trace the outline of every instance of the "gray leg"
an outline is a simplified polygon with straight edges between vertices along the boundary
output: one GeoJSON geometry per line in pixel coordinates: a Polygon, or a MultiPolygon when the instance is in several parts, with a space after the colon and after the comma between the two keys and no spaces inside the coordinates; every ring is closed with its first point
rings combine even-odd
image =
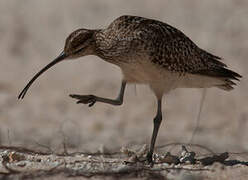
{"type": "Polygon", "coordinates": [[[78,95],[74,94],[68,95],[71,97],[78,100],[77,103],[79,103],[88,104],[90,108],[92,106],[97,102],[100,102],[109,104],[114,105],[122,105],[123,101],[124,93],[126,85],[126,82],[124,81],[122,81],[121,87],[118,97],[115,99],[109,99],[96,96],[92,95],[78,95]]]}
{"type": "Polygon", "coordinates": [[[161,99],[158,99],[157,103],[158,101],[157,113],[154,119],[154,126],[152,136],[150,147],[149,151],[147,155],[147,161],[151,164],[153,164],[153,162],[152,158],[155,144],[157,135],[159,130],[160,125],[162,120],[161,102],[161,99]]]}

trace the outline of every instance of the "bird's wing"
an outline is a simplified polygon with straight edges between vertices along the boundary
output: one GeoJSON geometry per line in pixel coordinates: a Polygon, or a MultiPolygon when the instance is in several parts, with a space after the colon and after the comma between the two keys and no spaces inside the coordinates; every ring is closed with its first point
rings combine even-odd
{"type": "Polygon", "coordinates": [[[236,79],[241,76],[231,70],[225,69],[226,65],[222,62],[220,57],[214,55],[200,48],[181,31],[168,24],[156,20],[144,18],[142,17],[125,15],[118,18],[111,23],[108,28],[104,30],[105,35],[109,42],[106,50],[110,53],[115,52],[116,55],[137,53],[141,50],[148,55],[151,61],[161,67],[173,72],[186,73],[199,74],[208,76],[223,77],[227,77],[232,79],[236,79]]]}
{"type": "Polygon", "coordinates": [[[173,72],[197,74],[207,76],[220,78],[224,79],[230,83],[230,80],[238,80],[242,76],[233,71],[226,68],[226,64],[220,61],[221,58],[210,53],[200,48],[192,41],[182,32],[175,28],[165,23],[159,21],[151,20],[147,20],[142,23],[144,31],[142,39],[147,43],[147,51],[149,54],[151,61],[156,64],[173,72]]]}
{"type": "Polygon", "coordinates": [[[140,23],[140,38],[142,39],[145,49],[149,54],[151,61],[156,64],[171,71],[186,73],[195,73],[206,70],[216,67],[220,67],[222,68],[226,66],[223,62],[219,62],[221,58],[211,54],[201,49],[182,32],[175,28],[163,22],[147,19],[140,23]]]}

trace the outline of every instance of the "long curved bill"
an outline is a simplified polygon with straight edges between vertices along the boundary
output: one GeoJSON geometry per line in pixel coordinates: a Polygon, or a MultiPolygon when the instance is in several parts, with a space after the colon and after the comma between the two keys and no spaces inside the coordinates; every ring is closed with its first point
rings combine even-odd
{"type": "Polygon", "coordinates": [[[64,50],[59,56],[50,63],[47,65],[42,69],[32,78],[21,92],[18,97],[18,99],[23,99],[29,88],[36,79],[43,73],[51,67],[59,62],[60,62],[66,58],[67,57],[64,52],[64,50]]]}

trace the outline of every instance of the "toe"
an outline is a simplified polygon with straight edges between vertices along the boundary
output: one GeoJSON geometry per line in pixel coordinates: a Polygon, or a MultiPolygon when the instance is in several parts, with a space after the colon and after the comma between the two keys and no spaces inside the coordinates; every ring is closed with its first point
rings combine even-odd
{"type": "Polygon", "coordinates": [[[89,107],[92,107],[95,103],[95,101],[94,101],[90,103],[89,102],[89,107]]]}
{"type": "Polygon", "coordinates": [[[73,94],[68,95],[72,98],[75,98],[79,95],[73,94]]]}
{"type": "Polygon", "coordinates": [[[72,98],[77,99],[82,99],[82,95],[72,94],[68,95],[72,98]]]}

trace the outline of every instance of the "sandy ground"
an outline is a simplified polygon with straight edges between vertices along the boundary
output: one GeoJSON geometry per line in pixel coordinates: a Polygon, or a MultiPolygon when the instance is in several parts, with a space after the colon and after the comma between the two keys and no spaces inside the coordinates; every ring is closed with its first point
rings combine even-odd
{"type": "Polygon", "coordinates": [[[196,124],[196,119],[203,90],[189,89],[177,89],[164,97],[163,108],[164,121],[161,127],[157,141],[157,146],[174,142],[193,143],[204,145],[216,152],[241,152],[248,151],[248,102],[247,64],[248,1],[238,0],[178,1],[159,0],[155,1],[144,0],[136,1],[99,0],[93,1],[87,0],[83,1],[49,0],[38,1],[28,0],[23,1],[13,0],[0,0],[0,47],[1,51],[0,68],[0,144],[5,145],[21,145],[27,147],[43,148],[47,146],[56,151],[60,151],[64,140],[68,147],[78,151],[97,151],[102,145],[113,151],[127,145],[149,143],[153,126],[152,122],[155,112],[155,98],[151,91],[145,86],[128,85],[124,105],[120,107],[113,107],[99,103],[91,108],[81,105],[76,105],[74,100],[70,99],[68,95],[72,93],[85,94],[93,94],[106,97],[115,97],[118,93],[122,76],[119,68],[105,62],[94,56],[89,56],[73,61],[68,61],[57,65],[48,71],[33,84],[24,100],[17,100],[17,95],[31,77],[60,53],[64,45],[65,38],[74,30],[81,27],[88,28],[99,28],[106,27],[112,20],[121,15],[128,14],[143,16],[160,20],[168,23],[180,29],[202,48],[224,58],[224,63],[244,76],[234,91],[226,92],[214,88],[208,90],[198,130],[192,141],[190,139],[196,124]]]}

